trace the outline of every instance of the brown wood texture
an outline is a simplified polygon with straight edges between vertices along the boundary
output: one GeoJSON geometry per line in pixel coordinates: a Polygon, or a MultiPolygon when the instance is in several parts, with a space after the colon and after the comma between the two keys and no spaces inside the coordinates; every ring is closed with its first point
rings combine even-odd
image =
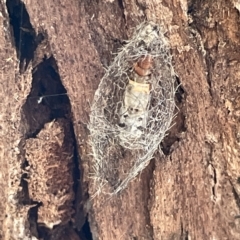
{"type": "MultiPolygon", "coordinates": [[[[240,31],[239,6],[238,1],[150,0],[107,0],[103,1],[73,0],[23,0],[4,1],[0,0],[1,12],[1,73],[0,158],[0,239],[97,239],[101,240],[124,239],[128,240],[213,239],[240,239],[240,99],[239,95],[240,85],[240,31]],[[91,102],[106,67],[110,65],[118,49],[131,35],[133,28],[144,20],[151,20],[161,25],[170,44],[176,76],[176,81],[181,84],[178,90],[176,100],[178,108],[175,124],[162,144],[164,154],[156,153],[148,167],[132,181],[126,189],[118,195],[109,199],[103,195],[91,198],[94,193],[90,176],[93,161],[88,144],[89,131],[87,125],[89,118],[91,102]],[[53,230],[42,228],[36,220],[37,210],[41,206],[29,196],[27,183],[30,165],[26,160],[25,144],[32,138],[39,138],[46,124],[58,118],[65,118],[72,129],[70,134],[66,134],[74,144],[73,157],[77,175],[68,187],[74,189],[75,201],[67,208],[75,213],[66,221],[53,230]],[[54,98],[43,99],[42,103],[37,103],[39,90],[50,95],[67,93],[68,98],[60,98],[55,102],[54,98]],[[18,38],[14,32],[13,17],[23,22],[17,30],[23,34],[18,38]],[[24,41],[25,34],[31,40],[28,44],[23,42],[17,47],[16,42],[24,41]],[[89,222],[91,238],[83,228],[89,222]],[[24,48],[29,49],[25,53],[19,54],[24,48]]],[[[51,141],[54,146],[60,143],[57,138],[51,141]]],[[[64,179],[64,169],[60,173],[64,179]]],[[[50,180],[54,182],[54,172],[50,180]]]]}

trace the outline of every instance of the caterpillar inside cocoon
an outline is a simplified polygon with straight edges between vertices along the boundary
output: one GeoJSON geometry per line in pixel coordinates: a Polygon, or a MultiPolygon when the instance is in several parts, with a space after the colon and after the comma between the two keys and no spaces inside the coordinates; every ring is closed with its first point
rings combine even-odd
{"type": "Polygon", "coordinates": [[[142,171],[152,158],[154,153],[158,148],[171,124],[174,114],[175,104],[174,100],[175,90],[175,76],[172,65],[170,50],[166,39],[159,25],[152,22],[144,22],[138,26],[134,32],[132,37],[127,43],[119,52],[103,77],[95,94],[91,110],[89,127],[90,133],[90,144],[92,149],[94,170],[93,177],[97,193],[104,192],[115,194],[125,188],[129,182],[141,171],[142,171]]]}

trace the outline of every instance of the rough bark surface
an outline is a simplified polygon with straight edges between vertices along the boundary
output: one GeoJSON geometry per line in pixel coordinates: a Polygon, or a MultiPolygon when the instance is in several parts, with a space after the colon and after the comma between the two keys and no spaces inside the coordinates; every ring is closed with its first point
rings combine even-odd
{"type": "Polygon", "coordinates": [[[239,162],[240,142],[240,99],[239,94],[240,70],[239,1],[215,1],[175,0],[169,1],[145,0],[107,0],[103,1],[73,0],[23,0],[0,0],[0,14],[1,74],[0,157],[0,239],[83,239],[127,239],[131,240],[210,239],[240,239],[240,166],[239,162]],[[181,84],[176,95],[176,101],[178,108],[175,124],[161,145],[162,153],[157,153],[147,168],[120,194],[110,199],[103,195],[91,198],[94,193],[90,176],[93,160],[89,154],[88,138],[89,134],[87,126],[91,102],[106,67],[110,64],[118,48],[131,36],[132,30],[136,25],[145,20],[151,20],[162,25],[171,47],[177,83],[181,84]],[[48,199],[56,199],[51,207],[48,199]]]}

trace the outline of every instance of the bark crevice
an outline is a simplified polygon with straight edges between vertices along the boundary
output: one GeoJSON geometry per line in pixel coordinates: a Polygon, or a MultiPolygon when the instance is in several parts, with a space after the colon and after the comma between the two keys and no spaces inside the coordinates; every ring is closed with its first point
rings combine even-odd
{"type": "Polygon", "coordinates": [[[43,203],[30,198],[28,186],[28,172],[29,164],[26,158],[22,165],[22,169],[23,173],[21,179],[21,184],[22,190],[19,194],[19,203],[25,206],[29,206],[28,218],[31,234],[36,237],[41,237],[44,239],[56,239],[61,231],[73,231],[84,239],[91,239],[91,233],[88,222],[83,209],[83,196],[81,178],[81,169],[79,168],[81,160],[79,155],[72,121],[71,104],[65,88],[62,83],[58,70],[57,62],[52,53],[48,40],[48,36],[44,29],[37,34],[31,23],[30,18],[24,3],[19,0],[11,1],[7,0],[6,4],[9,16],[10,25],[12,28],[12,43],[16,49],[17,57],[19,61],[18,74],[24,74],[31,66],[32,70],[32,84],[31,89],[25,103],[22,107],[22,119],[20,128],[24,138],[21,142],[21,153],[24,157],[24,152],[23,147],[26,139],[36,138],[39,132],[43,129],[45,124],[55,120],[63,118],[70,125],[71,139],[68,140],[73,142],[73,182],[73,189],[76,197],[72,203],[75,210],[74,219],[74,223],[71,221],[64,226],[57,226],[51,230],[44,226],[40,226],[37,222],[38,216],[38,209],[43,203]]]}
{"type": "Polygon", "coordinates": [[[30,21],[30,18],[25,6],[25,5],[22,1],[18,0],[7,0],[6,3],[10,21],[10,25],[12,26],[13,35],[14,39],[13,40],[16,50],[18,59],[19,59],[19,72],[21,73],[25,72],[29,64],[33,58],[34,56],[34,52],[36,48],[37,45],[35,41],[36,37],[36,33],[30,21]]]}
{"type": "Polygon", "coordinates": [[[181,140],[181,133],[186,131],[185,120],[185,111],[184,103],[186,100],[186,95],[184,89],[181,85],[180,79],[176,76],[176,85],[177,90],[175,94],[175,102],[176,106],[175,111],[175,116],[172,122],[172,126],[169,131],[168,131],[161,144],[160,143],[162,152],[166,155],[170,155],[181,140]]]}

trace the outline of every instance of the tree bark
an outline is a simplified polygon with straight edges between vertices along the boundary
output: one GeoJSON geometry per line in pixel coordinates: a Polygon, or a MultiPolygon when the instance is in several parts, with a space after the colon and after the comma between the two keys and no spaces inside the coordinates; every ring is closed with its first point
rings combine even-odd
{"type": "MultiPolygon", "coordinates": [[[[239,71],[240,61],[239,15],[240,7],[237,1],[193,1],[122,0],[89,1],[65,0],[43,1],[31,0],[1,0],[1,29],[0,42],[2,47],[1,66],[2,71],[0,88],[1,106],[0,150],[1,154],[0,185],[0,239],[125,239],[151,240],[190,239],[240,239],[240,123],[239,71]],[[176,82],[180,85],[176,94],[177,113],[173,126],[161,145],[162,153],[157,152],[147,168],[132,181],[124,191],[110,199],[103,195],[92,198],[94,191],[90,176],[93,160],[90,154],[88,124],[91,104],[96,90],[106,67],[110,65],[117,51],[131,35],[134,27],[145,20],[150,20],[161,25],[170,44],[176,76],[176,82]],[[56,196],[56,202],[48,205],[47,201],[50,196],[56,196]],[[63,185],[66,192],[62,196],[59,192],[63,185]],[[48,186],[46,191],[35,186],[48,186]],[[59,128],[64,135],[59,135],[59,128]]],[[[127,164],[127,156],[122,164],[127,164]]]]}

